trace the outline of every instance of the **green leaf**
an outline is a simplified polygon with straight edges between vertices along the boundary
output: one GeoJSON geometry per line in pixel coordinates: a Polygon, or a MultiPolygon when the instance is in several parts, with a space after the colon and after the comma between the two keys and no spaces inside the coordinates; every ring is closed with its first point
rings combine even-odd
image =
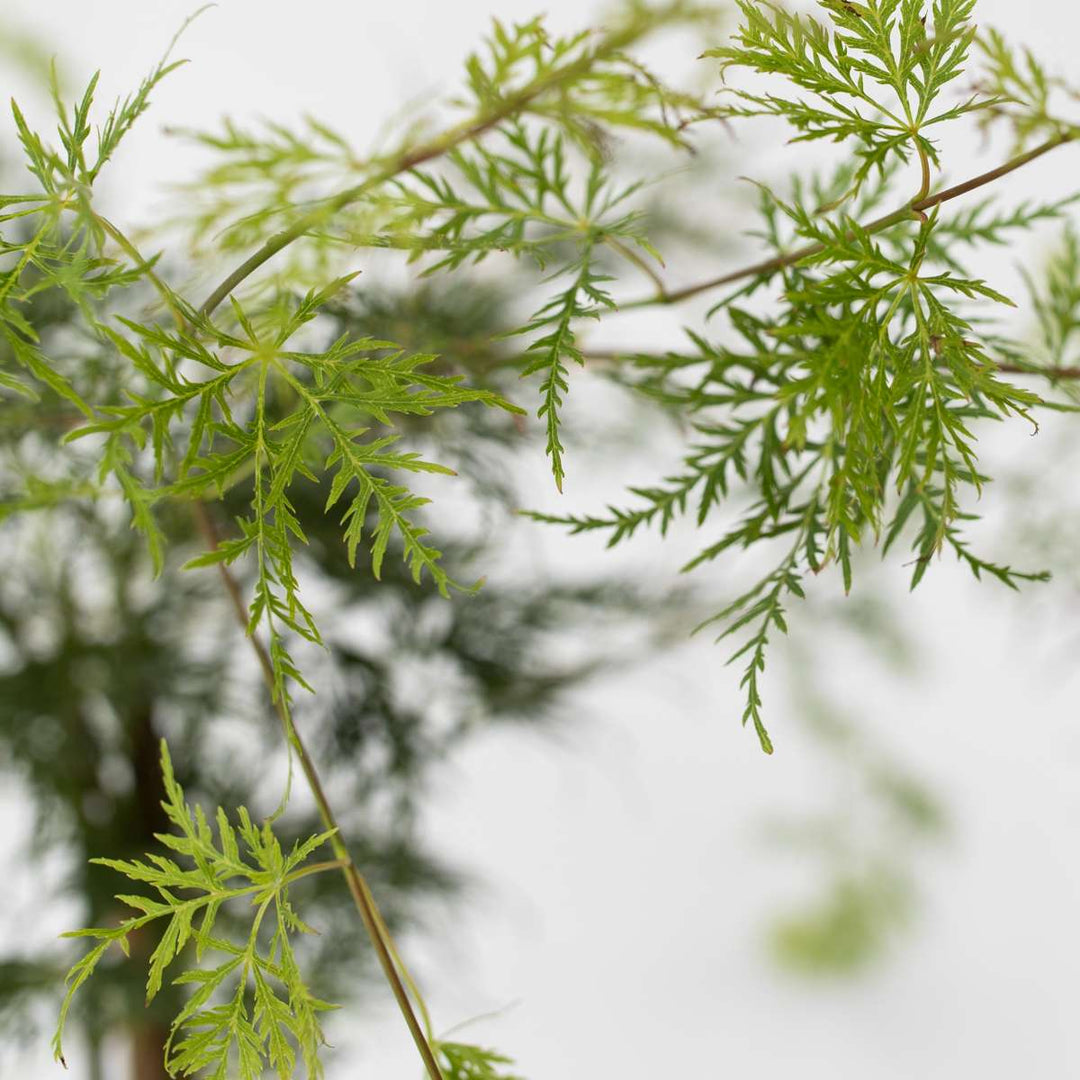
{"type": "Polygon", "coordinates": [[[173,1021],[166,1052],[169,1071],[187,1077],[205,1068],[224,1076],[235,1053],[242,1075],[256,1078],[267,1064],[284,1077],[290,1076],[299,1046],[312,1076],[322,1075],[316,1051],[323,1041],[316,1013],[325,1006],[310,993],[294,958],[289,936],[307,930],[291,910],[288,887],[306,859],[331,837],[330,831],[297,844],[287,860],[268,823],[258,830],[242,806],[237,815],[246,853],[242,856],[236,830],[223,809],[216,809],[217,843],[202,808],[188,806],[164,740],[161,745],[161,765],[166,796],[162,804],[177,833],[158,837],[193,864],[191,870],[153,852],[143,860],[94,859],[132,880],[154,885],[160,898],[121,894],[116,898],[139,913],[114,928],[92,928],[67,935],[96,938],[99,942],[72,967],[53,1048],[58,1060],[62,1060],[62,1033],[73,996],[91,974],[110,944],[117,942],[126,949],[126,935],[151,923],[164,921],[164,929],[148,963],[147,1001],[160,991],[169,967],[188,954],[184,950],[193,937],[198,945],[194,964],[201,965],[205,954],[226,954],[216,965],[187,967],[172,982],[196,988],[173,1021]],[[212,936],[214,920],[220,905],[243,899],[252,923],[246,940],[234,942],[212,936]],[[259,936],[259,927],[269,912],[276,921],[276,929],[268,945],[259,936]]]}

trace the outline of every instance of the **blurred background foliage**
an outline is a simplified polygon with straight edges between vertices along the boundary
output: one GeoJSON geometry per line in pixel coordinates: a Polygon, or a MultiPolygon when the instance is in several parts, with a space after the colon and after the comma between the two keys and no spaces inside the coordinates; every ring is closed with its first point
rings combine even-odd
{"type": "MultiPolygon", "coordinates": [[[[812,884],[795,897],[780,902],[766,924],[767,940],[773,960],[794,974],[817,979],[857,975],[888,955],[901,941],[918,916],[919,879],[927,857],[932,857],[948,834],[948,815],[941,797],[865,722],[867,717],[854,714],[823,679],[813,651],[798,636],[789,643],[784,657],[791,677],[789,714],[800,722],[818,759],[818,785],[813,804],[797,814],[772,816],[762,823],[764,838],[778,856],[802,861],[812,884]]],[[[883,658],[895,677],[913,677],[920,659],[890,605],[872,593],[849,598],[843,604],[818,602],[810,616],[817,635],[828,634],[834,643],[847,638],[855,653],[883,658]]]]}

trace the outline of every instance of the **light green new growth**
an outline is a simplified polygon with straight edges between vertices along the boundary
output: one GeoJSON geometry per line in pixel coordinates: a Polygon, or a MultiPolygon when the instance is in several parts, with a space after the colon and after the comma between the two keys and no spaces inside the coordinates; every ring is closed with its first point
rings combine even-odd
{"type": "Polygon", "coordinates": [[[524,1080],[518,1075],[503,1071],[501,1066],[514,1064],[511,1059],[492,1051],[468,1044],[445,1041],[437,1043],[440,1064],[446,1080],[524,1080]]]}
{"type": "Polygon", "coordinates": [[[669,305],[731,286],[711,308],[723,326],[693,328],[679,347],[624,357],[619,379],[685,418],[691,442],[673,475],[632,488],[633,504],[586,515],[532,515],[619,544],[654,525],[664,535],[685,517],[711,533],[687,571],[747,549],[770,551],[771,568],[703,624],[734,640],[745,694],[742,716],[770,752],[761,690],[769,646],[810,577],[835,566],[846,590],[852,589],[857,547],[912,547],[914,587],[941,551],[1011,587],[1047,575],[1018,571],[975,553],[966,536],[973,502],[989,481],[976,455],[979,426],[1071,407],[1063,393],[1046,400],[1005,376],[1045,376],[1048,395],[1077,372],[1071,351],[1077,309],[1075,232],[1044,283],[1032,278],[1030,294],[1043,337],[1034,351],[999,321],[1015,305],[968,268],[973,254],[1069,214],[1074,197],[1001,209],[982,190],[1075,140],[1080,129],[1054,112],[1064,84],[975,24],[976,0],[820,0],[814,18],[763,0],[737,0],[742,21],[728,43],[715,45],[716,8],[675,0],[655,6],[632,0],[599,31],[554,37],[539,19],[512,26],[496,21],[487,43],[470,59],[450,117],[419,117],[364,154],[320,120],[193,134],[215,159],[184,193],[185,215],[160,236],[192,240],[196,265],[236,264],[200,304],[170,283],[178,254],[147,256],[95,206],[94,187],[161,80],[180,65],[166,59],[94,127],[95,77],[75,106],[65,105],[53,81],[59,140],[54,146],[12,107],[33,190],[0,197],[0,329],[16,368],[0,372],[0,394],[63,400],[70,474],[33,477],[2,506],[3,516],[83,499],[122,498],[160,569],[170,554],[157,517],[172,504],[191,508],[209,547],[188,568],[214,567],[237,610],[328,831],[287,855],[241,811],[239,835],[219,809],[216,840],[200,810],[189,812],[163,750],[170,819],[181,832],[160,839],[195,864],[187,870],[161,855],[109,864],[159,895],[121,898],[142,913],[113,927],[78,932],[98,942],[72,970],[62,1014],[110,945],[159,920],[167,927],[150,960],[149,995],[192,941],[197,965],[178,978],[194,989],[174,1027],[167,1064],[174,1073],[257,1076],[265,1063],[290,1077],[297,1054],[317,1076],[320,1003],[303,982],[289,941],[306,927],[288,904],[288,885],[314,869],[340,868],[431,1080],[495,1080],[508,1062],[495,1053],[434,1038],[424,1007],[341,835],[317,771],[290,719],[291,686],[309,686],[293,653],[297,640],[320,644],[318,617],[301,596],[303,528],[294,504],[302,485],[319,485],[326,512],[338,514],[349,564],[366,545],[375,577],[396,548],[416,583],[447,595],[457,587],[426,524],[427,497],[411,487],[419,473],[446,478],[453,470],[408,447],[418,419],[456,407],[521,410],[485,386],[470,386],[439,357],[415,354],[391,341],[343,337],[326,346],[325,313],[347,291],[366,287],[356,262],[372,250],[399,252],[423,274],[465,273],[482,261],[508,258],[540,271],[525,319],[502,336],[522,343],[516,365],[537,386],[548,457],[559,490],[571,471],[562,418],[573,369],[600,355],[580,335],[626,310],[669,305]],[[641,165],[626,178],[625,145],[684,155],[705,132],[749,121],[784,125],[793,142],[838,143],[835,166],[758,192],[757,262],[675,288],[650,240],[641,165]],[[88,333],[126,359],[128,378],[101,400],[78,348],[48,357],[24,311],[29,300],[53,289],[79,306],[88,333]],[[706,56],[725,93],[669,87],[636,54],[649,35],[667,28],[710,35],[706,56]],[[944,188],[939,176],[961,172],[945,141],[957,125],[1007,126],[1014,156],[944,188]],[[253,909],[249,938],[237,944],[212,936],[218,906],[244,897],[253,909]],[[143,317],[127,290],[138,283],[155,289],[159,310],[143,317]],[[304,869],[299,862],[329,837],[336,861],[304,869]],[[243,504],[230,528],[218,523],[214,506],[226,497],[243,504]],[[649,295],[622,300],[623,273],[652,284],[649,295]],[[253,575],[250,598],[232,574],[241,565],[253,575]]]}
{"type": "Polygon", "coordinates": [[[187,969],[173,981],[195,989],[173,1022],[166,1051],[169,1073],[186,1077],[207,1068],[212,1076],[225,1078],[235,1066],[243,1080],[256,1079],[267,1065],[283,1080],[293,1077],[298,1052],[310,1076],[322,1075],[318,1052],[323,1039],[317,1013],[334,1007],[312,996],[300,970],[290,939],[296,934],[313,932],[297,915],[289,900],[289,886],[303,877],[341,866],[337,861],[303,866],[309,856],[330,839],[331,833],[314,836],[285,854],[268,824],[254,826],[245,807],[238,808],[236,827],[220,807],[216,814],[217,839],[201,807],[190,808],[176,780],[167,748],[162,740],[161,762],[166,794],[162,807],[179,834],[157,834],[160,843],[192,864],[188,869],[162,854],[150,853],[145,860],[94,859],[134,881],[151,887],[158,895],[118,895],[117,900],[141,913],[123,920],[116,927],[83,929],[64,936],[92,938],[98,942],[67,974],[68,987],[53,1044],[56,1056],[63,1062],[62,1035],[71,1000],[113,943],[130,956],[132,939],[146,926],[162,919],[166,926],[148,962],[147,1001],[159,992],[168,968],[193,940],[197,963],[208,954],[220,962],[187,969]],[[250,909],[250,932],[238,943],[213,934],[221,905],[243,899],[250,909]]]}

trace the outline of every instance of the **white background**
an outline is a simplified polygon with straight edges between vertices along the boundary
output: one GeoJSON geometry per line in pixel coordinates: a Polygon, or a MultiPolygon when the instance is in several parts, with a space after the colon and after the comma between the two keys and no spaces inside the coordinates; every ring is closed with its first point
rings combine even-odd
{"type": "MultiPolygon", "coordinates": [[[[814,757],[796,733],[785,734],[780,671],[775,672],[777,756],[766,760],[736,722],[735,690],[720,653],[706,643],[591,692],[581,711],[590,718],[561,746],[504,734],[480,740],[440,778],[428,825],[443,852],[473,869],[485,886],[435,926],[433,938],[409,944],[442,1026],[517,1003],[473,1034],[514,1054],[529,1080],[657,1080],[669,1077],[826,1080],[1007,1080],[1080,1076],[1080,941],[1075,928],[1080,889],[1080,741],[1075,670],[1080,618],[1064,585],[1049,602],[1018,600],[944,565],[914,598],[903,597],[903,570],[884,574],[882,587],[896,594],[924,659],[918,680],[887,680],[846,651],[832,675],[842,698],[873,702],[867,721],[946,795],[954,821],[948,848],[929,866],[921,927],[890,963],[855,983],[799,984],[768,967],[760,945],[761,918],[794,881],[759,851],[754,822],[771,809],[796,807],[815,789],[814,757]]],[[[309,111],[363,141],[404,102],[455,86],[462,59],[486,28],[491,0],[371,3],[226,0],[191,28],[178,51],[194,64],[170,78],[115,167],[126,186],[110,193],[110,213],[129,221],[145,220],[170,181],[183,178],[188,157],[159,130],[168,123],[210,128],[221,114],[291,118],[309,111]]],[[[77,80],[101,66],[103,101],[136,83],[191,6],[190,0],[6,0],[4,15],[42,32],[77,80]]],[[[329,1076],[412,1077],[419,1071],[390,1005],[377,1009],[344,1019],[335,1028],[329,1076]]],[[[978,14],[1072,75],[1080,17],[1072,3],[980,0],[978,14]]],[[[1064,149],[1013,178],[1010,194],[1063,194],[1078,187],[1080,149],[1064,149]]],[[[0,1074],[29,1080],[57,1076],[43,1037],[34,1048],[0,1050],[0,1074]]],[[[553,537],[534,542],[533,555],[587,565],[602,557],[597,543],[553,537]]],[[[581,3],[551,0],[546,8],[558,26],[571,27],[589,14],[581,3]]],[[[971,174],[971,146],[963,145],[946,168],[955,180],[971,174]]],[[[533,14],[533,0],[501,0],[497,14],[506,19],[533,14]]],[[[1011,278],[1007,250],[979,267],[984,276],[1011,278]]],[[[1044,452],[1024,432],[1003,444],[1003,454],[1044,452]]],[[[23,903],[27,889],[5,873],[0,900],[23,903]]],[[[594,506],[602,494],[581,489],[566,496],[571,505],[594,506]]]]}

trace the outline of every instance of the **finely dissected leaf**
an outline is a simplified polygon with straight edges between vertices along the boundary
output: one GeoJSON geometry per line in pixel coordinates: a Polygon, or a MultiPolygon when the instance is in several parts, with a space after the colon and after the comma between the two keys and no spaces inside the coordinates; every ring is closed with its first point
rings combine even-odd
{"type": "Polygon", "coordinates": [[[609,278],[594,271],[592,244],[585,244],[581,250],[578,262],[564,271],[573,275],[572,283],[543,306],[527,325],[514,332],[538,334],[530,343],[523,358],[522,377],[543,373],[540,389],[541,403],[536,415],[546,423],[547,448],[557,489],[561,492],[565,476],[560,411],[568,385],[567,361],[585,365],[574,330],[574,321],[581,318],[598,319],[603,308],[614,308],[614,303],[602,287],[609,278]]]}
{"type": "Polygon", "coordinates": [[[240,250],[264,240],[326,195],[327,184],[337,180],[341,194],[327,202],[304,239],[311,245],[347,243],[401,248],[417,256],[430,251],[449,268],[482,257],[504,244],[509,251],[542,258],[550,245],[527,226],[548,224],[541,203],[556,203],[560,189],[551,187],[556,142],[569,144],[599,163],[613,139],[630,133],[650,135],[677,149],[688,145],[687,128],[717,114],[710,96],[672,87],[650,70],[632,51],[645,37],[671,26],[708,26],[717,23],[718,13],[707,6],[677,0],[658,4],[632,3],[612,13],[601,34],[585,31],[559,36],[540,17],[511,25],[496,19],[485,45],[467,59],[464,93],[452,104],[465,113],[452,129],[418,145],[412,130],[372,155],[359,153],[343,135],[309,116],[292,128],[277,120],[252,129],[228,120],[218,132],[186,134],[214,152],[214,164],[186,190],[197,208],[192,222],[198,236],[240,250]],[[511,144],[488,150],[502,136],[511,144]]]}
{"type": "Polygon", "coordinates": [[[429,501],[388,477],[394,473],[453,473],[448,468],[396,447],[395,419],[473,403],[519,411],[493,392],[466,386],[459,375],[437,371],[435,355],[410,355],[386,341],[338,339],[324,352],[297,351],[292,341],[352,279],[347,275],[290,303],[249,314],[237,301],[231,305],[239,333],[187,311],[188,325],[174,330],[122,320],[126,334],[106,325],[101,330],[143,379],[143,389],[126,391],[131,404],[102,407],[99,418],[69,433],[69,440],[104,434],[109,450],[103,472],[115,475],[132,507],[135,526],[145,533],[157,566],[165,555],[153,512],[154,502],[172,496],[204,498],[233,484],[238,476],[254,473],[251,513],[239,521],[241,534],[186,564],[191,568],[253,556],[257,570],[250,627],[268,626],[278,696],[287,701],[289,682],[307,686],[288,649],[286,634],[319,642],[315,621],[300,598],[293,556],[295,546],[307,542],[288,497],[293,483],[317,481],[318,470],[331,477],[326,510],[344,500],[344,538],[351,563],[363,538],[370,540],[372,570],[378,577],[390,541],[395,535],[417,583],[426,575],[444,595],[456,587],[414,513],[429,501]],[[177,480],[155,490],[141,486],[131,470],[132,452],[150,443],[158,477],[182,446],[177,480]],[[380,434],[371,422],[391,431],[380,434]]]}
{"type": "MultiPolygon", "coordinates": [[[[908,492],[917,490],[923,507],[917,579],[931,554],[955,543],[965,495],[983,489],[976,447],[976,422],[1018,415],[1027,418],[1042,401],[996,377],[995,360],[1006,347],[971,309],[1011,302],[963,266],[963,248],[1062,214],[1069,202],[999,212],[986,206],[948,217],[931,194],[942,161],[939,131],[968,114],[1012,121],[1020,142],[1041,130],[1065,142],[1074,132],[1049,114],[1055,79],[992,32],[979,39],[989,84],[967,100],[948,97],[966,75],[976,34],[972,0],[821,0],[815,18],[766,1],[740,0],[741,24],[728,44],[707,51],[733,79],[741,69],[771,79],[772,90],[732,88],[724,107],[667,86],[627,50],[655,28],[706,21],[690,4],[633,5],[603,33],[553,37],[540,19],[513,26],[495,22],[488,44],[467,62],[463,123],[423,142],[415,134],[363,159],[341,134],[312,118],[295,130],[273,122],[261,134],[230,125],[201,141],[221,155],[203,187],[222,201],[200,220],[202,233],[225,225],[226,244],[304,242],[322,260],[340,243],[404,250],[429,273],[453,271],[500,254],[559,267],[559,288],[516,333],[529,335],[521,372],[538,376],[547,451],[558,488],[565,480],[562,413],[572,364],[584,362],[578,324],[615,307],[604,259],[612,255],[655,277],[659,303],[671,300],[650,265],[655,253],[633,202],[642,185],[613,183],[610,153],[614,136],[645,132],[681,149],[690,126],[711,118],[771,115],[790,123],[796,141],[825,139],[843,144],[848,156],[829,177],[795,182],[786,198],[761,185],[762,236],[774,254],[738,293],[721,302],[733,334],[722,346],[695,335],[695,352],[635,360],[642,390],[691,416],[695,442],[670,477],[632,489],[633,506],[561,521],[577,530],[604,530],[613,544],[654,523],[666,534],[685,513],[706,528],[738,487],[751,489],[754,509],[689,564],[696,568],[734,549],[789,539],[793,552],[737,612],[736,627],[751,634],[747,716],[760,728],[757,685],[768,631],[785,627],[781,601],[804,574],[838,563],[845,589],[854,587],[854,549],[915,520],[908,492]],[[867,215],[900,186],[906,163],[918,164],[920,187],[902,192],[898,210],[867,222],[867,215]],[[778,311],[765,315],[751,301],[773,289],[778,311]],[[336,195],[325,195],[335,173],[350,179],[336,195]]],[[[408,474],[450,472],[401,445],[402,420],[469,403],[511,407],[491,392],[466,386],[430,355],[411,354],[386,341],[341,339],[320,352],[309,347],[321,313],[355,277],[326,275],[302,297],[273,286],[237,295],[257,257],[199,310],[175,293],[91,201],[93,181],[173,64],[163,61],[101,127],[97,158],[89,150],[97,76],[70,106],[55,89],[60,145],[49,145],[15,108],[16,130],[41,193],[5,197],[4,219],[31,225],[0,285],[0,323],[28,377],[89,413],[68,439],[103,439],[99,482],[119,486],[159,568],[165,556],[157,504],[169,498],[211,499],[237,483],[251,484],[251,504],[232,535],[188,565],[205,566],[250,558],[256,570],[248,629],[267,633],[276,699],[287,713],[291,685],[308,686],[290,650],[295,638],[321,642],[316,620],[303,601],[293,552],[307,541],[289,495],[298,484],[326,482],[326,509],[339,508],[350,563],[366,541],[376,577],[395,543],[416,581],[430,580],[444,595],[455,587],[421,519],[428,500],[404,482],[408,474]],[[121,398],[90,410],[58,367],[41,354],[20,308],[40,287],[61,288],[86,312],[90,326],[130,362],[133,378],[121,398]],[[111,291],[141,278],[152,282],[177,329],[144,320],[99,318],[93,305],[111,291]],[[55,225],[65,212],[74,215],[70,236],[55,225]],[[230,315],[211,319],[226,296],[230,315]]],[[[0,385],[16,394],[35,393],[30,381],[3,372],[0,385]]],[[[969,553],[975,572],[994,572],[969,553]]]]}
{"type": "Polygon", "coordinates": [[[285,856],[269,824],[256,827],[242,806],[238,811],[238,828],[219,807],[215,814],[216,836],[201,807],[189,807],[175,774],[165,741],[161,743],[161,763],[166,795],[162,805],[176,832],[157,836],[161,842],[191,864],[190,870],[155,852],[144,860],[94,860],[137,882],[152,886],[159,896],[119,895],[117,899],[140,913],[111,928],[89,928],[66,936],[97,938],[97,944],[69,971],[67,992],[54,1041],[55,1056],[62,1061],[62,1035],[71,1000],[113,942],[125,948],[128,934],[160,920],[165,926],[148,963],[147,1000],[154,998],[172,966],[193,939],[197,945],[196,963],[173,980],[195,988],[171,1026],[166,1063],[174,1075],[188,1076],[207,1068],[224,1077],[235,1054],[242,1076],[258,1077],[267,1064],[285,1080],[291,1077],[298,1047],[311,1076],[322,1075],[317,1051],[323,1040],[317,1012],[330,1007],[310,994],[295,958],[291,937],[311,930],[296,917],[289,902],[289,883],[319,867],[302,867],[308,857],[331,838],[332,832],[310,837],[285,856]],[[245,941],[232,942],[213,935],[215,919],[221,904],[243,899],[252,913],[250,931],[245,941]],[[213,966],[201,966],[206,953],[223,957],[213,966]],[[275,923],[269,935],[259,935],[268,917],[275,923]]]}
{"type": "Polygon", "coordinates": [[[469,1044],[453,1041],[439,1041],[434,1045],[445,1080],[524,1080],[519,1074],[505,1071],[504,1066],[513,1066],[513,1060],[492,1050],[469,1044]]]}
{"type": "Polygon", "coordinates": [[[924,0],[820,0],[828,21],[789,11],[769,0],[737,0],[744,20],[730,44],[705,53],[721,60],[724,72],[740,67],[784,78],[811,98],[731,90],[738,102],[727,109],[731,116],[773,115],[784,118],[797,132],[795,141],[824,139],[854,143],[857,162],[849,188],[839,196],[839,203],[857,193],[874,172],[883,173],[894,158],[904,162],[917,155],[926,170],[939,159],[936,145],[922,130],[996,104],[993,95],[975,96],[934,113],[933,107],[946,88],[963,74],[976,29],[971,19],[976,0],[935,0],[930,18],[924,0]]]}

